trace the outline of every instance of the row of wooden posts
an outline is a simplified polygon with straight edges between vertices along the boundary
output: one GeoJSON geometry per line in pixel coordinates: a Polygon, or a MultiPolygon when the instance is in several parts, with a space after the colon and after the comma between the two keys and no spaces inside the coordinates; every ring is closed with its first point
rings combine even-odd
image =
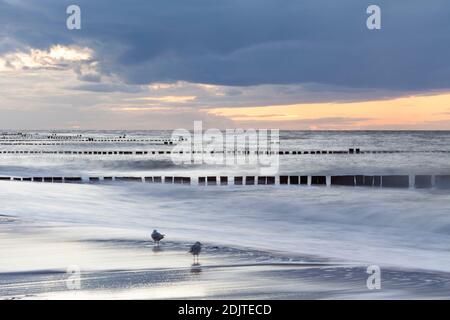
{"type": "Polygon", "coordinates": [[[12,142],[21,143],[23,142],[28,143],[32,142],[53,141],[59,141],[82,142],[172,142],[175,140],[169,139],[159,139],[137,138],[128,138],[124,137],[120,138],[119,137],[115,138],[87,137],[80,137],[76,136],[72,137],[66,136],[51,137],[53,136],[38,138],[34,137],[17,139],[18,138],[11,138],[7,136],[4,137],[0,136],[0,142],[12,142]]]}
{"type": "MultiPolygon", "coordinates": [[[[307,155],[344,154],[377,154],[400,153],[404,153],[415,152],[413,151],[399,151],[401,150],[394,151],[380,150],[362,151],[359,149],[351,149],[347,150],[319,151],[294,151],[290,150],[282,151],[276,151],[258,150],[254,151],[246,150],[220,151],[195,151],[197,150],[189,151],[157,150],[145,151],[141,150],[127,151],[120,150],[110,151],[96,151],[90,150],[62,151],[40,150],[0,150],[0,154],[18,154],[22,155],[25,154],[29,155],[38,154],[52,155],[56,154],[63,155],[157,155],[180,154],[225,154],[223,153],[232,154],[237,154],[248,155],[252,154],[259,155],[271,155],[275,154],[282,155],[307,155]]],[[[418,152],[450,153],[450,151],[440,150],[435,151],[415,151],[418,152]]]]}
{"type": "Polygon", "coordinates": [[[166,176],[140,177],[35,177],[0,177],[0,181],[19,181],[38,182],[61,183],[88,183],[121,181],[172,184],[190,185],[195,184],[200,186],[235,185],[303,185],[322,186],[377,187],[400,188],[433,188],[433,187],[445,189],[450,188],[450,175],[417,175],[413,176],[405,175],[377,175],[373,176],[363,175],[348,175],[326,176],[322,175],[312,176],[283,175],[279,176],[236,176],[232,177],[224,176],[201,176],[196,178],[196,184],[192,177],[166,176]]]}
{"type": "MultiPolygon", "coordinates": [[[[114,143],[135,142],[142,143],[144,142],[148,144],[163,145],[172,145],[176,144],[172,141],[167,141],[145,140],[139,140],[133,139],[135,140],[129,139],[131,140],[90,140],[70,141],[71,144],[73,142],[81,143],[81,144],[85,143],[110,142],[114,143]]],[[[43,142],[39,141],[33,142],[16,142],[4,141],[0,141],[0,145],[13,146],[19,145],[38,146],[57,146],[68,145],[69,143],[65,142],[43,142]]]]}

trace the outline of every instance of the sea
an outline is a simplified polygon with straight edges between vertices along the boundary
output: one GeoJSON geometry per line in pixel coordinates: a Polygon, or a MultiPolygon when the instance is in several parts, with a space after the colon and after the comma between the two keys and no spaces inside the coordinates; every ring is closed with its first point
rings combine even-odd
{"type": "MultiPolygon", "coordinates": [[[[246,253],[246,263],[274,263],[330,263],[334,265],[355,266],[364,272],[368,266],[378,266],[388,274],[398,270],[402,276],[390,276],[388,286],[403,290],[402,295],[382,296],[395,298],[450,297],[450,190],[433,185],[426,188],[414,188],[414,176],[443,176],[450,175],[450,131],[280,131],[271,146],[275,151],[271,171],[262,171],[259,162],[208,163],[181,161],[167,152],[179,146],[182,141],[170,131],[60,131],[4,131],[0,137],[0,177],[12,177],[7,181],[0,181],[0,223],[3,227],[0,250],[0,290],[4,284],[3,297],[26,295],[26,288],[14,286],[15,280],[8,275],[23,272],[64,269],[67,263],[54,258],[70,249],[45,252],[38,257],[27,259],[33,250],[17,251],[15,245],[28,246],[28,242],[16,242],[31,233],[64,233],[73,241],[91,239],[111,239],[113,229],[120,233],[120,240],[147,241],[152,230],[157,229],[166,235],[166,241],[186,245],[200,240],[205,246],[204,257],[218,248],[230,248],[246,253]],[[401,175],[410,177],[410,186],[402,188],[363,186],[330,186],[330,177],[342,175],[386,176],[401,175]],[[306,185],[279,184],[279,176],[327,176],[328,185],[313,185],[310,177],[306,185]],[[276,176],[275,184],[234,185],[234,177],[259,176],[276,176]],[[17,181],[29,177],[81,177],[83,181],[72,183],[17,181]],[[190,177],[191,185],[144,182],[144,177],[190,177]],[[199,185],[199,177],[222,177],[229,177],[228,185],[199,185]],[[142,182],[103,180],[103,177],[143,177],[142,182]],[[394,279],[407,277],[404,287],[394,279]],[[424,290],[410,291],[418,286],[424,290]]],[[[82,257],[87,269],[127,268],[127,261],[113,262],[102,256],[91,260],[82,257]]],[[[84,247],[77,247],[78,256],[82,255],[84,247]]],[[[330,292],[326,284],[322,284],[323,291],[330,292]]],[[[135,267],[134,262],[129,261],[129,268],[135,267]]],[[[359,297],[353,292],[349,298],[359,297]]]]}

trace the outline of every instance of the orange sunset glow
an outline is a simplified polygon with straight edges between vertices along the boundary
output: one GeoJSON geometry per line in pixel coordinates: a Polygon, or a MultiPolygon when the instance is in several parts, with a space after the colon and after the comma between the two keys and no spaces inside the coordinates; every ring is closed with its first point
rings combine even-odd
{"type": "Polygon", "coordinates": [[[450,92],[441,94],[403,97],[394,99],[358,102],[330,103],[322,103],[278,105],[238,108],[217,108],[208,111],[212,114],[229,118],[243,125],[249,124],[261,126],[275,124],[284,129],[297,129],[301,123],[309,123],[309,129],[365,129],[376,128],[392,130],[402,128],[446,130],[450,128],[450,92]],[[333,119],[347,119],[342,123],[331,123],[333,119]],[[330,123],[327,123],[326,119],[330,119],[330,123]]]}

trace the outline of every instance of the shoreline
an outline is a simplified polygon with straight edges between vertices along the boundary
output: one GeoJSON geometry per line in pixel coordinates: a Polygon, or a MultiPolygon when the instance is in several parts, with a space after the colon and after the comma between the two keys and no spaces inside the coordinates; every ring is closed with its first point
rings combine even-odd
{"type": "MultiPolygon", "coordinates": [[[[164,241],[159,248],[149,240],[140,238],[119,238],[74,239],[60,235],[68,231],[61,228],[29,224],[25,235],[18,233],[13,223],[0,223],[0,234],[3,244],[0,248],[0,256],[5,254],[5,238],[11,243],[18,241],[18,247],[9,249],[19,251],[16,256],[10,255],[10,265],[18,265],[14,259],[20,256],[20,247],[27,243],[32,248],[41,247],[41,251],[34,252],[36,256],[27,256],[30,264],[34,259],[47,260],[48,269],[33,269],[13,272],[4,270],[0,271],[0,299],[188,299],[379,299],[409,299],[422,298],[445,299],[450,297],[450,273],[388,268],[383,268],[382,290],[368,290],[366,286],[366,267],[361,265],[340,263],[318,259],[315,263],[313,257],[296,258],[284,256],[280,254],[235,247],[224,247],[206,244],[200,258],[200,264],[194,264],[186,249],[190,243],[174,241],[164,241]],[[63,257],[54,261],[70,264],[80,258],[80,291],[67,288],[72,278],[61,265],[53,264],[50,252],[54,254],[64,252],[63,257]]],[[[81,231],[86,231],[90,228],[76,227],[81,231]]],[[[26,264],[22,256],[22,265],[26,264]]]]}

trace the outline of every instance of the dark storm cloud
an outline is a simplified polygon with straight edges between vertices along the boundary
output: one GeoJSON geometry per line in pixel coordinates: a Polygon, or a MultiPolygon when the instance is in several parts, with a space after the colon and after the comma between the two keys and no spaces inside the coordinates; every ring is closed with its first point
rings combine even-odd
{"type": "Polygon", "coordinates": [[[103,74],[116,74],[129,84],[182,81],[237,86],[276,84],[313,83],[351,88],[371,88],[400,91],[416,91],[450,88],[450,2],[446,0],[401,0],[391,1],[337,0],[125,0],[121,1],[91,0],[68,1],[52,0],[30,1],[0,0],[0,53],[16,47],[28,45],[42,49],[53,44],[71,44],[86,45],[94,49],[103,74]],[[65,30],[65,8],[70,4],[79,4],[82,10],[82,31],[65,30]],[[366,28],[366,9],[369,4],[379,4],[382,10],[382,30],[370,31],[366,28]]]}

